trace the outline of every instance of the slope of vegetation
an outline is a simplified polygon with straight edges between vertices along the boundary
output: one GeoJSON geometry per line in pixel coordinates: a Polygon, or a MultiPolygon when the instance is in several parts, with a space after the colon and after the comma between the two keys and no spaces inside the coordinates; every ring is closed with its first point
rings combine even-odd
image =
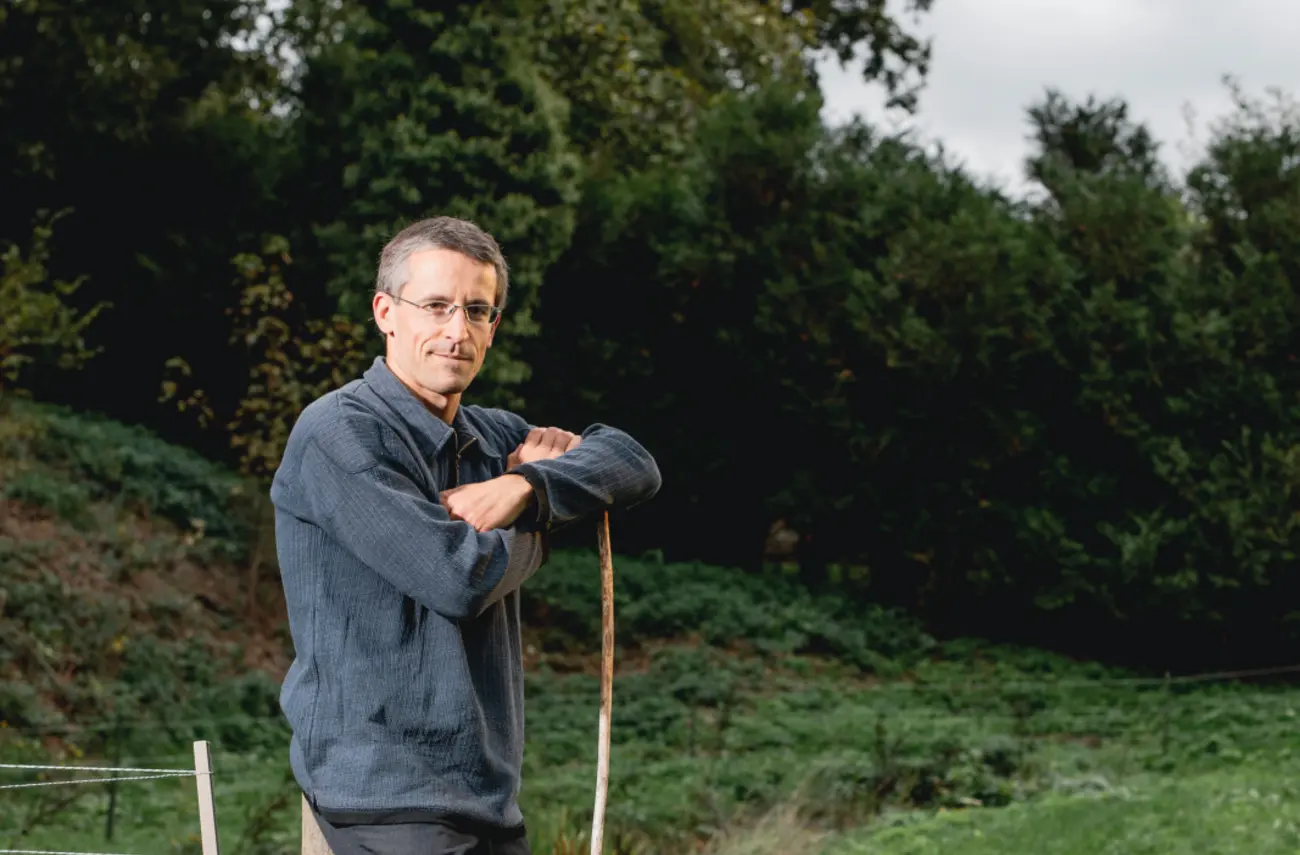
{"type": "MultiPolygon", "coordinates": [[[[1300,693],[1286,688],[1141,677],[1036,651],[930,638],[911,619],[882,609],[851,609],[833,597],[814,597],[781,575],[746,575],[725,568],[619,557],[616,562],[619,641],[608,851],[626,853],[819,851],[842,853],[1015,852],[1179,852],[1194,839],[1213,852],[1293,852],[1297,817],[1295,717],[1300,693]]],[[[6,398],[0,435],[0,761],[191,768],[190,740],[213,742],[220,826],[227,852],[296,853],[298,802],[288,765],[275,694],[289,654],[273,573],[249,574],[266,556],[264,509],[254,486],[133,428],[6,398]]],[[[537,853],[583,852],[595,778],[599,599],[594,555],[561,551],[529,587],[529,738],[524,800],[537,853]]],[[[191,778],[144,781],[0,791],[0,847],[65,851],[198,852],[197,822],[191,778]]],[[[2,784],[70,777],[8,771],[2,784]]]]}

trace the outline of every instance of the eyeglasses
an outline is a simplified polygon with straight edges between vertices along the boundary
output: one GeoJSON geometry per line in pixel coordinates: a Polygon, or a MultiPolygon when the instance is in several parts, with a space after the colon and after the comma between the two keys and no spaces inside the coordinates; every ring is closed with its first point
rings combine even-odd
{"type": "Polygon", "coordinates": [[[440,324],[449,322],[457,309],[463,310],[469,323],[480,325],[491,323],[499,316],[502,310],[492,304],[477,303],[464,305],[456,304],[447,301],[437,300],[426,303],[417,303],[394,295],[395,300],[409,304],[424,312],[440,324]]]}

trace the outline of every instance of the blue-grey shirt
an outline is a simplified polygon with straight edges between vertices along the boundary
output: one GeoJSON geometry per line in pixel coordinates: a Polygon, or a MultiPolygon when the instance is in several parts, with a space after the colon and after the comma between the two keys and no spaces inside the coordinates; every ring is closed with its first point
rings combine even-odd
{"type": "Polygon", "coordinates": [[[319,813],[332,821],[365,823],[451,821],[504,830],[523,827],[518,801],[524,737],[524,703],[518,586],[543,562],[545,531],[612,507],[633,507],[656,494],[662,481],[653,457],[626,433],[600,424],[585,429],[581,446],[559,458],[526,464],[515,469],[534,486],[535,500],[512,528],[479,533],[466,523],[452,520],[438,501],[442,490],[503,475],[508,456],[532,428],[523,418],[502,410],[461,405],[449,425],[437,418],[392,374],[381,357],[359,378],[309,404],[295,423],[270,491],[275,508],[277,550],[296,656],[282,686],[281,705],[292,728],[290,761],[297,780],[319,813]]]}

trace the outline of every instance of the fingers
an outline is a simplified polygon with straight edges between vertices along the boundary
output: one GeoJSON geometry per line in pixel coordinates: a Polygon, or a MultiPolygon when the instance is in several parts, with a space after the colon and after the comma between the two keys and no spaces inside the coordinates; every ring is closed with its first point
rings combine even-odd
{"type": "Polygon", "coordinates": [[[457,503],[449,500],[456,492],[462,489],[460,486],[439,492],[439,501],[447,512],[451,521],[463,521],[463,518],[456,511],[457,503]]]}
{"type": "Polygon", "coordinates": [[[549,452],[557,456],[563,453],[567,445],[568,439],[572,435],[558,428],[553,427],[545,428],[544,441],[545,445],[549,452]]]}
{"type": "Polygon", "coordinates": [[[474,500],[451,495],[453,491],[444,491],[441,495],[443,505],[446,510],[451,521],[462,521],[468,523],[477,530],[482,531],[483,509],[474,500]]]}
{"type": "Polygon", "coordinates": [[[528,434],[520,447],[557,448],[563,449],[575,435],[568,431],[555,427],[546,427],[544,428],[533,428],[528,434]]]}
{"type": "Polygon", "coordinates": [[[523,510],[532,490],[522,479],[499,477],[491,480],[463,485],[440,492],[439,496],[450,520],[465,522],[479,532],[485,532],[509,526],[523,510]]]}
{"type": "Polygon", "coordinates": [[[557,457],[576,447],[581,441],[577,435],[556,427],[547,427],[531,429],[523,442],[518,446],[507,461],[509,467],[534,460],[547,459],[557,457]]]}

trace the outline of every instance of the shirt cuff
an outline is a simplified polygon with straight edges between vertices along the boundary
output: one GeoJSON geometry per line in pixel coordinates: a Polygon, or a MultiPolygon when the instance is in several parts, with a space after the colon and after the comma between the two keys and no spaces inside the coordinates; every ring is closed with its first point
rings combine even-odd
{"type": "Polygon", "coordinates": [[[525,464],[515,468],[511,474],[516,474],[524,478],[532,488],[533,496],[524,512],[518,520],[524,523],[523,528],[544,531],[549,531],[551,526],[551,511],[544,482],[539,473],[525,464]]]}

